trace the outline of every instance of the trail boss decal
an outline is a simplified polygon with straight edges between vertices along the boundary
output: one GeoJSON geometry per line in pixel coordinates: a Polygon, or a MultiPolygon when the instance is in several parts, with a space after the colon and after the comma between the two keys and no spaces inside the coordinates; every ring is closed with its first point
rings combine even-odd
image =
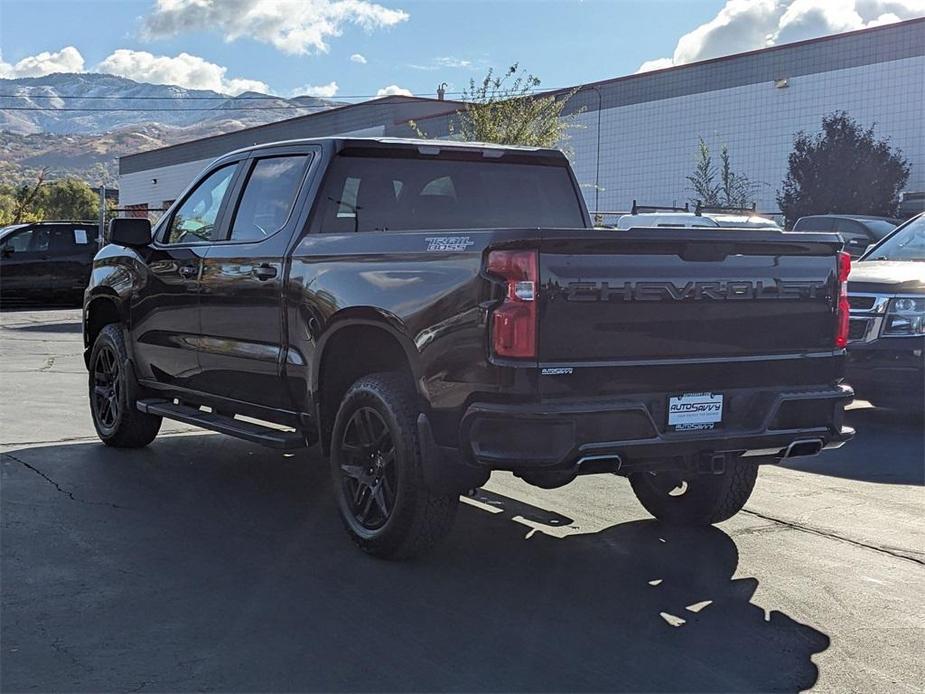
{"type": "Polygon", "coordinates": [[[426,238],[427,244],[427,252],[465,251],[470,246],[475,244],[468,236],[447,236],[445,237],[430,237],[426,238]]]}
{"type": "Polygon", "coordinates": [[[669,398],[668,417],[668,427],[676,431],[703,430],[714,429],[717,423],[721,422],[723,407],[723,395],[711,393],[688,393],[669,398]]]}

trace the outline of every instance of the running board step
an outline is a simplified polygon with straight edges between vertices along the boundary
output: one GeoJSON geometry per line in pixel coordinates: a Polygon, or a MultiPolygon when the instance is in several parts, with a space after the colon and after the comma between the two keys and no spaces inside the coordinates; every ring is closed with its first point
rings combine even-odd
{"type": "Polygon", "coordinates": [[[277,449],[292,450],[306,447],[306,443],[301,433],[296,431],[284,431],[218,414],[207,412],[188,406],[175,404],[171,401],[160,399],[138,400],[135,405],[142,412],[189,424],[252,442],[261,445],[277,449]]]}

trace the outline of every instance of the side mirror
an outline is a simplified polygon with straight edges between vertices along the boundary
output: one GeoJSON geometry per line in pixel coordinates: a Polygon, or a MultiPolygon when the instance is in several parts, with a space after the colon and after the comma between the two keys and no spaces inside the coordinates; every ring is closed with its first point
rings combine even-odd
{"type": "Polygon", "coordinates": [[[110,221],[109,228],[109,243],[131,247],[141,247],[150,244],[152,240],[152,233],[150,221],[145,218],[115,218],[110,221]]]}
{"type": "Polygon", "coordinates": [[[0,252],[0,255],[5,258],[11,257],[15,253],[15,248],[11,246],[4,246],[0,252]]]}

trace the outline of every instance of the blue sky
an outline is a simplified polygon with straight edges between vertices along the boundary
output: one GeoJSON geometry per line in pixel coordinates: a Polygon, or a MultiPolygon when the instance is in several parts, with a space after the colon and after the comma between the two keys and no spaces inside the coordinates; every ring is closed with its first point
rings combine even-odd
{"type": "Polygon", "coordinates": [[[282,96],[307,91],[340,98],[373,95],[391,84],[419,95],[431,94],[444,80],[454,92],[492,66],[502,69],[516,61],[541,78],[545,87],[559,87],[629,74],[650,60],[650,67],[659,67],[925,14],[925,0],[647,0],[295,0],[218,0],[206,11],[202,0],[1,0],[0,5],[0,77],[31,76],[50,71],[108,71],[144,81],[159,81],[232,92],[265,87],[282,96]]]}

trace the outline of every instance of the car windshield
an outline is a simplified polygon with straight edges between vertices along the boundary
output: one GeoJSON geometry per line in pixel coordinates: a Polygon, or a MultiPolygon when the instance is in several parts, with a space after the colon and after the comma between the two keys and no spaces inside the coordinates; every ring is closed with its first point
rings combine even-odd
{"type": "Polygon", "coordinates": [[[0,240],[1,240],[8,236],[12,232],[17,229],[21,228],[28,225],[20,224],[15,224],[0,228],[0,240]]]}
{"type": "Polygon", "coordinates": [[[920,216],[883,242],[864,258],[864,260],[914,261],[925,261],[925,216],[920,216]]]}

